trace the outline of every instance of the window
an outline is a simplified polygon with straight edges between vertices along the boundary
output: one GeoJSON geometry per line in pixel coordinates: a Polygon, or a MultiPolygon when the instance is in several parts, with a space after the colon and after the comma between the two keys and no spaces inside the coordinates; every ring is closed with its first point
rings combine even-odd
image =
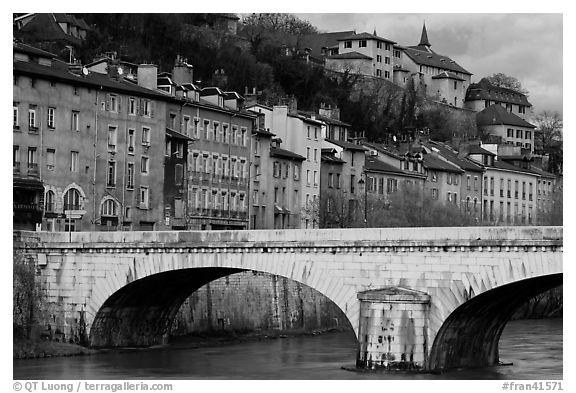
{"type": "Polygon", "coordinates": [[[109,187],[115,187],[116,183],[116,162],[114,161],[108,161],[107,170],[107,175],[106,186],[109,187]]]}
{"type": "Polygon", "coordinates": [[[14,145],[13,148],[13,168],[15,171],[19,171],[20,169],[20,153],[19,146],[14,145]]]}
{"type": "Polygon", "coordinates": [[[384,77],[387,79],[391,78],[390,77],[390,72],[388,71],[384,71],[384,77]]]}
{"type": "Polygon", "coordinates": [[[177,117],[175,113],[169,113],[169,128],[173,129],[171,130],[176,130],[176,117],[177,117]]]}
{"type": "Polygon", "coordinates": [[[365,40],[359,40],[358,45],[358,47],[362,48],[363,47],[367,47],[367,41],[365,40]]]}
{"type": "Polygon", "coordinates": [[[391,64],[390,57],[385,57],[385,64],[389,64],[387,65],[391,64]]]}
{"type": "Polygon", "coordinates": [[[71,172],[78,172],[79,168],[79,152],[75,151],[71,151],[71,161],[70,168],[71,172]]]}
{"type": "Polygon", "coordinates": [[[490,196],[494,196],[494,192],[495,184],[494,177],[490,177],[490,196]]]}
{"type": "Polygon", "coordinates": [[[452,173],[448,173],[446,177],[447,181],[447,184],[452,184],[453,182],[453,175],[452,173]]]}
{"type": "Polygon", "coordinates": [[[147,174],[149,170],[149,158],[144,156],[142,157],[141,158],[141,173],[143,174],[147,174]]]}
{"type": "Polygon", "coordinates": [[[306,150],[306,157],[307,161],[310,161],[310,151],[311,151],[310,147],[307,147],[306,150]]]}
{"type": "Polygon", "coordinates": [[[340,174],[337,173],[336,176],[336,188],[339,189],[341,188],[340,174]]]}
{"type": "Polygon", "coordinates": [[[344,48],[352,48],[352,41],[345,41],[344,44],[344,48]]]}
{"type": "Polygon", "coordinates": [[[454,81],[453,84],[453,89],[456,90],[457,90],[457,81],[454,81]]]}
{"type": "Polygon", "coordinates": [[[184,169],[182,164],[176,164],[175,167],[175,183],[177,186],[181,186],[183,184],[184,170],[184,169]]]}
{"type": "Polygon", "coordinates": [[[502,178],[500,178],[500,197],[504,197],[504,179],[502,178]]]}
{"type": "Polygon", "coordinates": [[[29,106],[28,117],[28,121],[29,129],[35,131],[37,127],[36,114],[36,107],[35,105],[31,105],[29,106]]]}
{"type": "Polygon", "coordinates": [[[514,137],[514,130],[509,128],[508,130],[507,128],[507,137],[511,137],[510,138],[514,137]]]}
{"type": "Polygon", "coordinates": [[[55,108],[51,107],[49,107],[47,111],[47,127],[53,129],[55,128],[55,108]]]}
{"type": "Polygon", "coordinates": [[[477,191],[478,191],[478,176],[474,176],[474,190],[477,191]]]}
{"type": "Polygon", "coordinates": [[[527,139],[531,139],[532,137],[532,132],[530,131],[525,131],[525,138],[527,139]]]}
{"type": "Polygon", "coordinates": [[[238,131],[237,126],[233,125],[232,128],[231,139],[230,143],[233,144],[237,144],[237,135],[238,131]]]}
{"type": "Polygon", "coordinates": [[[189,134],[190,121],[190,117],[188,116],[184,116],[183,121],[184,121],[183,128],[183,133],[188,136],[189,134]]]}
{"type": "Polygon", "coordinates": [[[134,97],[130,97],[129,99],[128,106],[128,114],[131,115],[136,115],[136,101],[134,97]]]}
{"type": "Polygon", "coordinates": [[[431,189],[432,199],[437,200],[438,198],[438,189],[434,188],[431,189]]]}
{"type": "Polygon", "coordinates": [[[241,144],[242,146],[246,146],[246,136],[247,132],[246,128],[242,128],[241,131],[241,144]]]}
{"type": "Polygon", "coordinates": [[[65,193],[64,198],[64,210],[80,210],[81,206],[80,202],[81,200],[81,196],[78,190],[74,188],[71,188],[65,193]]]}
{"type": "Polygon", "coordinates": [[[118,96],[117,96],[114,94],[110,94],[109,97],[109,110],[113,112],[118,112],[118,96]]]}
{"type": "Polygon", "coordinates": [[[311,171],[309,170],[307,170],[307,185],[309,186],[311,183],[311,171]]]}
{"type": "Polygon", "coordinates": [[[49,190],[46,192],[45,199],[45,211],[48,212],[54,212],[55,204],[55,194],[53,191],[49,190]]]}
{"type": "Polygon", "coordinates": [[[381,63],[382,61],[382,57],[381,55],[377,55],[376,58],[376,62],[381,63]]]}
{"type": "Polygon", "coordinates": [[[394,50],[394,57],[400,58],[401,56],[401,51],[399,50],[394,50]]]}
{"type": "Polygon", "coordinates": [[[150,129],[146,127],[143,127],[142,130],[142,145],[147,146],[151,145],[150,144],[150,129]]]}
{"type": "Polygon", "coordinates": [[[521,138],[523,137],[523,133],[522,130],[516,130],[516,138],[521,138]]]}
{"type": "Polygon", "coordinates": [[[50,170],[54,170],[55,164],[55,149],[49,149],[51,148],[47,149],[46,162],[47,160],[47,169],[50,170]]]}
{"type": "Polygon", "coordinates": [[[128,163],[127,166],[127,183],[126,188],[132,190],[134,187],[134,173],[135,175],[134,168],[134,163],[128,163]]]}
{"type": "Polygon", "coordinates": [[[311,139],[311,128],[308,124],[307,129],[307,138],[310,139],[311,139]]]}
{"type": "Polygon", "coordinates": [[[107,199],[102,205],[102,210],[101,214],[102,216],[113,217],[117,216],[117,206],[113,199],[107,199]]]}
{"type": "Polygon", "coordinates": [[[294,164],[294,179],[295,181],[299,181],[300,177],[300,166],[298,164],[294,164]]]}
{"type": "Polygon", "coordinates": [[[139,195],[140,208],[143,209],[148,209],[149,207],[149,189],[150,188],[141,186],[140,188],[139,195]]]}
{"type": "Polygon", "coordinates": [[[387,193],[390,194],[398,190],[398,184],[397,179],[387,179],[387,193]]]}
{"type": "Polygon", "coordinates": [[[128,136],[127,140],[128,148],[128,152],[129,154],[133,154],[134,153],[135,135],[135,130],[133,129],[128,129],[128,136]]]}
{"type": "Polygon", "coordinates": [[[532,201],[533,199],[533,183],[531,182],[530,181],[528,189],[529,197],[529,201],[532,201]]]}
{"type": "Polygon", "coordinates": [[[13,127],[15,128],[19,128],[19,110],[18,105],[19,104],[15,103],[13,105],[13,127]]]}
{"type": "Polygon", "coordinates": [[[350,178],[350,191],[353,195],[355,192],[355,175],[351,175],[350,178]]]}
{"type": "Polygon", "coordinates": [[[471,189],[471,176],[469,175],[467,175],[467,186],[466,184],[467,190],[469,190],[471,189]]]}
{"type": "Polygon", "coordinates": [[[316,127],[314,127],[314,139],[317,140],[318,140],[318,128],[316,127]]]}
{"type": "Polygon", "coordinates": [[[526,198],[526,183],[524,180],[522,183],[522,200],[525,200],[526,198]]]}
{"type": "Polygon", "coordinates": [[[109,126],[108,133],[108,151],[111,152],[115,152],[116,150],[117,129],[117,127],[115,126],[109,126]]]}
{"type": "Polygon", "coordinates": [[[79,112],[77,111],[72,111],[71,118],[71,130],[75,131],[79,131],[79,112]]]}
{"type": "Polygon", "coordinates": [[[518,199],[519,189],[519,181],[516,180],[515,183],[515,199],[518,199]]]}
{"type": "Polygon", "coordinates": [[[391,45],[388,43],[386,43],[385,46],[385,50],[390,51],[391,45]]]}
{"type": "Polygon", "coordinates": [[[313,174],[314,180],[314,187],[318,187],[318,172],[316,171],[315,170],[313,174]]]}
{"type": "Polygon", "coordinates": [[[152,110],[152,106],[150,101],[148,100],[143,100],[143,115],[148,117],[152,117],[153,115],[152,110]]]}
{"type": "Polygon", "coordinates": [[[334,182],[334,175],[333,173],[329,173],[328,176],[328,188],[333,188],[334,182]]]}
{"type": "Polygon", "coordinates": [[[28,173],[33,174],[37,174],[38,172],[37,153],[37,149],[34,147],[29,147],[28,150],[28,160],[27,164],[28,168],[28,173]]]}
{"type": "Polygon", "coordinates": [[[380,69],[376,69],[376,76],[378,77],[382,77],[382,70],[380,69]]]}
{"type": "Polygon", "coordinates": [[[511,181],[512,180],[508,179],[507,184],[507,198],[511,198],[511,181]]]}
{"type": "Polygon", "coordinates": [[[314,149],[314,162],[315,162],[319,161],[317,159],[318,153],[318,149],[314,149]]]}

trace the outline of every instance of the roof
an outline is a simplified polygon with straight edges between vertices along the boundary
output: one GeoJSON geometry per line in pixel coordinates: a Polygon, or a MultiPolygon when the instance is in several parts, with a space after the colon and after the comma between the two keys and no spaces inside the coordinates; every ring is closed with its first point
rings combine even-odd
{"type": "Polygon", "coordinates": [[[466,80],[462,78],[451,72],[445,71],[442,72],[436,75],[432,76],[432,79],[452,79],[457,80],[464,81],[466,80]]]}
{"type": "Polygon", "coordinates": [[[417,64],[431,66],[456,72],[469,75],[473,75],[471,73],[446,56],[438,54],[426,47],[406,47],[405,52],[409,58],[413,60],[417,64]]]}
{"type": "Polygon", "coordinates": [[[319,120],[310,118],[302,115],[288,113],[288,115],[286,116],[297,118],[302,120],[302,121],[310,123],[316,125],[322,126],[323,124],[323,122],[319,120]]]}
{"type": "Polygon", "coordinates": [[[381,41],[393,44],[396,44],[396,42],[382,37],[377,36],[376,34],[372,34],[365,32],[362,33],[349,35],[338,39],[338,41],[357,40],[371,40],[369,39],[381,41]]]}
{"type": "Polygon", "coordinates": [[[372,57],[362,54],[358,52],[352,51],[353,52],[349,52],[330,56],[327,57],[327,59],[373,59],[372,57]]]}
{"type": "Polygon", "coordinates": [[[392,173],[400,175],[404,175],[405,174],[402,170],[384,162],[383,162],[372,156],[365,156],[365,171],[376,171],[392,173]]]}
{"type": "Polygon", "coordinates": [[[338,125],[346,127],[351,127],[351,124],[343,122],[343,121],[326,116],[314,113],[315,112],[301,111],[299,109],[298,114],[300,114],[308,117],[314,115],[318,121],[319,120],[320,120],[328,124],[333,125],[338,125]]]}
{"type": "Polygon", "coordinates": [[[523,127],[530,128],[536,128],[535,126],[529,123],[518,116],[506,110],[502,105],[498,104],[494,104],[483,110],[476,115],[476,121],[478,126],[495,125],[510,125],[523,127]]]}
{"type": "Polygon", "coordinates": [[[493,84],[486,78],[482,78],[478,83],[471,84],[467,90],[466,95],[466,101],[481,100],[499,101],[521,105],[532,106],[525,95],[514,90],[503,87],[500,87],[493,84]]]}
{"type": "Polygon", "coordinates": [[[530,169],[524,169],[504,161],[498,160],[494,160],[494,164],[492,168],[511,171],[519,172],[527,174],[538,175],[537,173],[530,169]]]}
{"type": "Polygon", "coordinates": [[[222,95],[224,95],[224,93],[217,87],[206,87],[201,89],[200,94],[202,96],[222,95]]]}
{"type": "Polygon", "coordinates": [[[66,22],[80,27],[85,29],[86,24],[84,23],[80,26],[77,20],[72,16],[64,14],[39,13],[34,16],[32,20],[21,28],[19,32],[26,34],[31,34],[41,38],[42,41],[52,41],[63,40],[78,46],[81,42],[80,39],[64,32],[57,22],[66,22]]]}
{"type": "Polygon", "coordinates": [[[354,31],[344,31],[340,32],[336,32],[315,34],[310,34],[300,37],[300,46],[306,48],[310,48],[313,54],[317,56],[321,56],[323,48],[329,48],[338,47],[338,39],[344,37],[354,34],[354,31]]]}
{"type": "Polygon", "coordinates": [[[556,178],[556,175],[552,173],[545,171],[539,167],[533,166],[532,165],[531,170],[534,172],[538,174],[542,177],[551,178],[556,178]]]}
{"type": "Polygon", "coordinates": [[[166,128],[166,135],[170,136],[172,138],[185,141],[193,141],[194,139],[187,136],[169,128],[166,128]]]}
{"type": "Polygon", "coordinates": [[[268,136],[272,137],[277,135],[273,133],[266,129],[262,128],[258,128],[253,130],[253,134],[256,134],[264,136],[268,136]]]}
{"type": "Polygon", "coordinates": [[[35,56],[50,58],[54,58],[58,56],[52,53],[19,42],[14,42],[13,45],[13,51],[16,52],[21,52],[29,54],[35,56]]]}
{"type": "Polygon", "coordinates": [[[346,141],[336,140],[325,138],[325,141],[336,145],[348,150],[363,151],[367,151],[368,149],[363,146],[346,141]]]}
{"type": "Polygon", "coordinates": [[[401,161],[402,157],[397,151],[392,151],[384,145],[380,144],[371,143],[367,142],[363,142],[363,145],[368,147],[369,149],[373,149],[377,151],[397,159],[401,161]]]}
{"type": "Polygon", "coordinates": [[[459,173],[465,172],[458,166],[449,162],[442,160],[442,159],[431,154],[423,154],[423,164],[426,169],[437,170],[446,172],[459,173]]]}
{"type": "Polygon", "coordinates": [[[424,22],[419,45],[420,46],[431,46],[431,45],[428,38],[425,24],[424,22]]]}
{"type": "Polygon", "coordinates": [[[497,155],[485,149],[478,145],[470,145],[468,148],[468,154],[479,154],[486,155],[495,156],[497,155]]]}
{"type": "Polygon", "coordinates": [[[332,153],[327,153],[323,152],[322,154],[321,152],[321,162],[326,163],[333,164],[337,164],[341,165],[347,162],[337,157],[332,153]]]}
{"type": "Polygon", "coordinates": [[[123,93],[127,93],[160,99],[170,99],[171,97],[165,94],[139,86],[122,78],[116,79],[109,78],[107,75],[94,72],[89,73],[87,76],[81,75],[77,75],[64,68],[59,68],[41,65],[36,63],[28,62],[13,62],[13,68],[14,74],[23,74],[43,77],[47,79],[69,83],[75,85],[80,85],[93,87],[97,88],[102,87],[108,90],[123,93]]]}
{"type": "Polygon", "coordinates": [[[393,70],[393,72],[399,71],[404,72],[410,72],[410,71],[402,67],[402,65],[394,65],[393,70]]]}
{"type": "Polygon", "coordinates": [[[270,151],[270,155],[272,156],[284,158],[292,160],[301,161],[307,160],[302,156],[285,149],[271,147],[270,151]]]}
{"type": "Polygon", "coordinates": [[[424,146],[432,146],[437,149],[442,156],[447,159],[454,164],[467,171],[482,172],[483,170],[482,166],[464,157],[459,157],[458,152],[454,150],[450,147],[440,142],[430,141],[427,143],[423,143],[424,146]]]}
{"type": "Polygon", "coordinates": [[[177,89],[187,90],[190,91],[192,90],[197,91],[201,91],[201,88],[198,86],[192,83],[184,83],[182,84],[177,86],[177,89]]]}

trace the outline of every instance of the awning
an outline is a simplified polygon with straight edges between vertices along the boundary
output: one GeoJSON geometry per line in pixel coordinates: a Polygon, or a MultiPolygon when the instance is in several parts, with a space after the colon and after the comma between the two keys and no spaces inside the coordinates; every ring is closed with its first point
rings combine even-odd
{"type": "Polygon", "coordinates": [[[166,128],[166,134],[172,138],[181,140],[186,141],[194,141],[194,139],[180,133],[176,131],[169,128],[166,128]]]}
{"type": "Polygon", "coordinates": [[[274,213],[278,213],[279,214],[284,213],[284,210],[282,209],[283,208],[277,205],[274,205],[274,213]]]}
{"type": "Polygon", "coordinates": [[[16,188],[23,189],[36,190],[40,190],[44,191],[44,187],[43,184],[40,180],[36,179],[17,178],[13,178],[13,187],[16,188]]]}

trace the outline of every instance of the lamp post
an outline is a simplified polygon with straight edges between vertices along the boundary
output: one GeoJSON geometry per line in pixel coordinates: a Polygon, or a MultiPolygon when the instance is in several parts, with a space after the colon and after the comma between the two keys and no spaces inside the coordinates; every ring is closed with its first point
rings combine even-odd
{"type": "Polygon", "coordinates": [[[364,189],[364,226],[366,229],[367,225],[367,182],[366,173],[362,171],[361,177],[358,183],[360,187],[364,189]]]}

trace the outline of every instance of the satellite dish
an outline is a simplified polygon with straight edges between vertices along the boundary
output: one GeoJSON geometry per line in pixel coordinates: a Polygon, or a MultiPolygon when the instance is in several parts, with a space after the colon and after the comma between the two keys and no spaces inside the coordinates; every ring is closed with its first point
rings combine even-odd
{"type": "Polygon", "coordinates": [[[123,75],[123,69],[120,67],[118,67],[117,71],[119,75],[123,75]]]}
{"type": "Polygon", "coordinates": [[[85,67],[83,67],[82,69],[82,73],[85,77],[86,76],[89,74],[89,70],[85,67]]]}

